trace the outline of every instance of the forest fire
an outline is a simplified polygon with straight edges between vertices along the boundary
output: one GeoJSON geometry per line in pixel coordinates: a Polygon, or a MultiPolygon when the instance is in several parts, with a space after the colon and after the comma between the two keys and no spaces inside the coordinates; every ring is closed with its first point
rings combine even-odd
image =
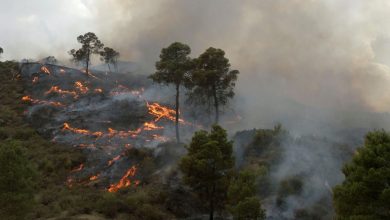
{"type": "Polygon", "coordinates": [[[98,93],[102,93],[104,91],[102,89],[98,88],[93,90],[95,91],[93,92],[98,93]]]}
{"type": "Polygon", "coordinates": [[[88,130],[84,129],[80,129],[71,127],[68,123],[64,123],[63,126],[62,130],[68,130],[74,133],[85,135],[89,135],[99,137],[103,136],[103,132],[98,131],[96,132],[92,132],[88,130]]]}
{"type": "MultiPolygon", "coordinates": [[[[136,173],[137,168],[136,166],[132,166],[131,168],[127,170],[125,174],[120,180],[117,184],[111,184],[107,191],[110,192],[116,192],[122,188],[129,187],[131,184],[131,180],[128,178],[133,177],[134,177],[136,173]]],[[[139,181],[136,181],[135,179],[134,184],[135,186],[139,184],[139,181]]]]}
{"type": "Polygon", "coordinates": [[[38,82],[39,81],[39,77],[35,76],[34,78],[33,76],[32,83],[34,84],[38,82]]]}
{"type": "MultiPolygon", "coordinates": [[[[87,81],[82,78],[66,78],[70,77],[80,77],[76,74],[73,74],[72,70],[67,70],[65,75],[65,70],[61,68],[57,70],[53,67],[48,68],[44,65],[37,67],[48,75],[27,78],[33,81],[34,89],[31,94],[40,99],[33,99],[31,95],[26,95],[21,99],[25,102],[29,102],[35,105],[50,105],[60,107],[65,107],[64,102],[70,106],[63,109],[47,109],[63,117],[55,125],[59,132],[54,132],[53,141],[69,143],[83,151],[94,151],[103,158],[111,157],[104,161],[104,167],[96,166],[92,163],[85,164],[84,162],[71,169],[65,184],[69,187],[77,185],[88,185],[90,182],[112,177],[113,173],[124,167],[123,163],[131,162],[126,155],[127,150],[133,147],[153,146],[157,143],[170,140],[161,134],[166,124],[175,121],[175,110],[157,102],[149,102],[143,96],[144,88],[139,86],[135,89],[121,85],[117,81],[111,88],[91,78],[87,81]],[[130,121],[131,125],[130,129],[117,124],[116,117],[110,118],[87,118],[87,120],[78,120],[86,113],[91,116],[100,111],[88,108],[82,108],[86,105],[95,104],[96,99],[108,103],[108,113],[112,108],[116,109],[115,102],[128,99],[116,99],[112,97],[121,95],[129,96],[138,103],[135,107],[140,114],[141,121],[130,121]],[[53,77],[48,80],[41,78],[58,72],[62,74],[58,77],[53,77]],[[94,94],[102,94],[103,96],[94,98],[94,94]],[[45,85],[48,81],[51,84],[45,85]],[[39,80],[40,84],[36,84],[39,80]]],[[[118,171],[124,173],[123,177],[103,187],[109,192],[116,192],[122,188],[138,185],[140,181],[134,179],[139,165],[118,171]]],[[[45,108],[31,108],[30,111],[40,110],[45,108]]],[[[179,123],[186,123],[182,118],[179,123]]],[[[118,111],[120,115],[122,110],[118,111]]]]}
{"type": "MultiPolygon", "coordinates": [[[[155,102],[156,103],[149,104],[147,101],[146,103],[150,114],[156,116],[155,122],[159,121],[162,118],[166,118],[172,121],[176,120],[175,119],[175,112],[173,109],[169,109],[168,107],[161,106],[160,104],[155,102]]],[[[183,122],[182,118],[178,120],[181,122],[183,122]]]]}
{"type": "Polygon", "coordinates": [[[84,167],[84,164],[82,163],[79,165],[80,166],[74,169],[70,171],[72,172],[77,172],[81,171],[84,167]]]}
{"type": "Polygon", "coordinates": [[[144,126],[144,130],[150,130],[148,131],[153,130],[161,129],[165,128],[162,126],[158,126],[153,122],[145,122],[143,126],[144,126]]]}
{"type": "Polygon", "coordinates": [[[51,75],[51,73],[49,69],[45,66],[42,66],[40,70],[48,75],[51,75]]]}
{"type": "Polygon", "coordinates": [[[87,93],[89,90],[89,88],[83,85],[80,81],[76,81],[74,85],[75,85],[76,89],[78,90],[83,94],[87,93]]]}
{"type": "Polygon", "coordinates": [[[57,107],[64,107],[64,105],[60,102],[45,101],[43,100],[33,99],[29,96],[23,96],[21,101],[30,102],[33,104],[38,104],[49,105],[57,107]]]}
{"type": "Polygon", "coordinates": [[[100,175],[98,174],[96,175],[94,175],[89,178],[90,181],[93,181],[98,179],[100,175]]]}
{"type": "Polygon", "coordinates": [[[63,90],[57,86],[52,86],[46,93],[45,91],[45,95],[50,95],[48,94],[55,93],[65,95],[70,95],[74,97],[74,98],[78,98],[76,97],[78,96],[76,92],[74,91],[63,90]]]}
{"type": "Polygon", "coordinates": [[[111,166],[113,163],[121,158],[121,155],[119,155],[117,156],[112,159],[108,161],[108,166],[111,166]]]}
{"type": "Polygon", "coordinates": [[[108,135],[109,137],[118,136],[122,138],[129,137],[129,136],[132,137],[136,137],[142,130],[143,129],[139,128],[138,129],[134,131],[128,130],[130,131],[120,131],[110,128],[108,128],[108,133],[109,131],[108,135]]]}

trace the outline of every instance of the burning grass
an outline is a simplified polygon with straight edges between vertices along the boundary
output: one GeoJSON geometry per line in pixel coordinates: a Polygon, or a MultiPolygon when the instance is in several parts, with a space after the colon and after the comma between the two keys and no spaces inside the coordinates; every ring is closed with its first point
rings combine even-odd
{"type": "MultiPolygon", "coordinates": [[[[98,187],[105,189],[109,192],[116,192],[120,189],[139,185],[141,180],[134,180],[137,170],[144,170],[141,163],[137,163],[127,155],[126,150],[133,145],[142,146],[169,141],[168,137],[163,135],[166,124],[173,124],[175,120],[175,111],[169,107],[156,102],[150,102],[143,97],[144,88],[132,89],[116,82],[114,86],[110,88],[106,86],[102,89],[103,83],[97,78],[83,79],[86,75],[81,73],[78,77],[72,76],[72,70],[55,69],[55,65],[41,65],[40,70],[42,74],[37,78],[33,77],[33,84],[31,88],[31,95],[24,96],[21,100],[34,106],[52,106],[63,109],[47,109],[51,116],[61,118],[62,122],[54,132],[53,141],[72,145],[82,150],[94,149],[95,158],[108,158],[105,167],[91,163],[82,163],[71,168],[65,184],[71,187],[88,185],[92,182],[97,183],[98,187]],[[113,105],[115,98],[125,103],[127,98],[134,100],[143,112],[143,120],[127,129],[123,126],[118,126],[116,115],[111,114],[110,118],[99,118],[99,121],[109,121],[109,123],[100,123],[94,117],[89,124],[85,121],[94,114],[99,114],[99,109],[88,107],[89,103],[100,105],[95,100],[108,102],[110,108],[121,110],[127,106],[113,105]],[[118,173],[123,170],[124,174],[120,178],[118,173]],[[79,120],[73,119],[72,115],[76,116],[79,120]],[[100,98],[95,98],[98,93],[100,98]],[[130,168],[124,168],[130,164],[130,168]]],[[[34,114],[29,113],[30,117],[40,116],[39,112],[45,108],[30,108],[34,114]]],[[[57,123],[47,118],[47,122],[40,120],[40,128],[57,123]]],[[[184,125],[190,125],[181,118],[179,122],[184,125]]]]}
{"type": "MultiPolygon", "coordinates": [[[[106,88],[99,90],[100,86],[77,79],[67,85],[56,82],[57,79],[68,80],[58,77],[58,72],[50,65],[46,65],[51,75],[43,72],[31,86],[32,77],[28,77],[25,81],[33,90],[24,91],[22,81],[14,81],[4,76],[10,76],[8,72],[1,75],[4,87],[0,87],[0,95],[3,104],[0,108],[0,117],[2,124],[0,131],[0,141],[7,139],[20,141],[29,158],[37,170],[38,176],[34,184],[33,209],[27,213],[26,219],[45,219],[61,217],[72,219],[81,214],[102,215],[106,218],[113,218],[120,216],[129,219],[171,219],[175,217],[165,208],[165,203],[168,193],[167,188],[162,186],[154,173],[163,166],[154,160],[153,152],[149,149],[136,147],[149,141],[165,141],[169,139],[162,134],[166,125],[173,122],[164,116],[155,122],[157,116],[150,114],[145,105],[144,110],[147,117],[140,123],[130,129],[125,129],[112,123],[110,118],[105,118],[94,120],[85,121],[77,103],[88,103],[98,95],[102,97],[111,97],[110,90],[106,88]],[[49,140],[43,138],[33,129],[26,125],[23,119],[23,112],[28,108],[27,116],[44,115],[55,120],[44,121],[40,117],[36,128],[49,140]],[[65,113],[78,116],[69,120],[61,121],[65,113]],[[75,87],[75,81],[81,81],[80,87],[75,87]],[[83,87],[89,88],[86,93],[82,95],[83,87]],[[73,91],[79,96],[75,100],[73,91]],[[54,125],[55,129],[46,125],[54,125]],[[97,123],[101,127],[94,127],[97,123]],[[30,94],[23,95],[26,91],[30,94]]],[[[142,91],[129,93],[140,100],[139,104],[144,102],[142,97],[142,91]]],[[[62,76],[66,77],[73,74],[68,68],[62,76]]],[[[29,119],[33,126],[36,120],[29,119]]]]}
{"type": "MultiPolygon", "coordinates": [[[[115,184],[111,184],[109,188],[108,187],[108,192],[116,192],[122,188],[128,187],[132,184],[132,180],[131,182],[130,178],[135,176],[137,170],[136,166],[132,166],[131,168],[126,171],[125,175],[121,178],[119,182],[115,184]]],[[[135,180],[134,183],[135,187],[136,186],[139,184],[139,180],[135,180]]]]}

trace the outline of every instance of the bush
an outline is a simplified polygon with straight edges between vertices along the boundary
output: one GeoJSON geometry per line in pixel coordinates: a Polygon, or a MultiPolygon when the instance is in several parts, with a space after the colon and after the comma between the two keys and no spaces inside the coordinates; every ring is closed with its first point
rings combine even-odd
{"type": "Polygon", "coordinates": [[[15,141],[8,141],[0,144],[0,167],[1,171],[0,180],[0,215],[5,219],[22,219],[27,214],[33,203],[33,179],[35,171],[33,170],[22,149],[19,142],[15,141]]]}

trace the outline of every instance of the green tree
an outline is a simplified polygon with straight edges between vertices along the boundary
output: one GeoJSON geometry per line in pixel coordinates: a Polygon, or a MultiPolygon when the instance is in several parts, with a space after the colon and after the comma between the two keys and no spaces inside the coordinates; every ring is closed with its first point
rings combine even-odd
{"type": "Polygon", "coordinates": [[[265,211],[261,208],[261,204],[259,199],[256,195],[257,191],[256,182],[256,177],[254,173],[248,170],[245,170],[240,172],[238,176],[232,180],[228,190],[228,197],[229,203],[228,208],[233,215],[234,219],[241,220],[245,219],[246,220],[250,219],[259,220],[265,219],[265,211]]]}
{"type": "Polygon", "coordinates": [[[166,48],[163,48],[160,55],[160,61],[156,62],[156,72],[149,77],[155,82],[166,84],[172,84],[176,87],[175,117],[176,135],[177,142],[180,142],[179,129],[179,108],[180,90],[180,86],[184,84],[188,76],[191,69],[191,60],[188,55],[190,54],[191,50],[189,46],[185,44],[179,42],[175,42],[166,48]]]}
{"type": "Polygon", "coordinates": [[[92,53],[93,54],[98,54],[100,49],[103,48],[104,44],[102,43],[101,42],[95,34],[91,32],[88,32],[87,34],[81,35],[77,37],[77,41],[82,45],[78,50],[74,49],[73,49],[68,53],[72,56],[72,60],[75,62],[84,62],[86,67],[86,74],[89,75],[89,66],[92,53]]]}
{"type": "Polygon", "coordinates": [[[210,103],[212,99],[215,111],[215,123],[219,123],[220,106],[226,105],[229,98],[233,98],[235,84],[239,70],[230,70],[230,65],[229,60],[225,57],[225,53],[223,50],[210,47],[194,61],[196,67],[192,75],[192,90],[190,93],[189,98],[195,100],[199,103],[210,103]]]}
{"type": "Polygon", "coordinates": [[[364,147],[358,149],[351,162],[344,166],[343,171],[345,178],[342,184],[334,187],[334,203],[337,219],[390,219],[390,134],[382,130],[368,133],[365,139],[364,147]]]}
{"type": "Polygon", "coordinates": [[[0,195],[0,218],[5,219],[23,219],[24,217],[31,207],[33,203],[33,191],[32,180],[34,173],[30,164],[23,152],[19,142],[15,141],[8,141],[0,144],[0,195]]]}
{"type": "Polygon", "coordinates": [[[233,173],[234,159],[232,155],[232,141],[228,141],[226,131],[221,127],[217,125],[214,125],[210,133],[202,130],[195,133],[188,148],[188,154],[182,158],[179,166],[184,175],[183,179],[185,184],[189,185],[204,203],[208,205],[210,220],[212,220],[214,215],[214,211],[223,209],[227,200],[227,192],[231,178],[233,173]]]}
{"type": "Polygon", "coordinates": [[[120,55],[120,53],[111,48],[107,47],[104,47],[103,51],[100,51],[101,61],[104,61],[108,66],[109,71],[111,74],[111,71],[110,64],[113,64],[115,68],[116,67],[117,61],[120,55]]]}
{"type": "Polygon", "coordinates": [[[4,51],[2,47],[0,47],[0,55],[1,57],[1,53],[2,55],[4,51]]]}

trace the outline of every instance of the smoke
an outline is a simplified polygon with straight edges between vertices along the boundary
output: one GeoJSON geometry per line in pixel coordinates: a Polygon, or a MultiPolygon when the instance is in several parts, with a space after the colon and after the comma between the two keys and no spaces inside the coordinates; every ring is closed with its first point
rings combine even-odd
{"type": "Polygon", "coordinates": [[[274,198],[265,202],[265,207],[267,207],[268,215],[275,219],[298,219],[297,214],[301,211],[310,212],[323,219],[331,219],[334,212],[332,205],[332,187],[341,182],[344,177],[341,171],[344,163],[351,155],[353,148],[340,144],[334,142],[328,139],[311,136],[303,136],[298,138],[293,138],[289,137],[281,139],[281,146],[283,150],[281,161],[271,173],[272,184],[277,192],[274,198]]]}
{"type": "MultiPolygon", "coordinates": [[[[230,131],[260,127],[269,127],[279,122],[295,135],[309,133],[331,136],[339,142],[351,137],[344,130],[380,128],[390,128],[390,118],[388,114],[390,107],[390,25],[390,3],[385,0],[366,1],[362,0],[289,0],[238,1],[232,0],[195,1],[167,0],[161,1],[119,0],[79,1],[76,12],[65,12],[66,7],[61,7],[65,18],[73,17],[70,23],[62,23],[57,19],[59,6],[46,0],[49,15],[44,19],[39,15],[32,16],[22,9],[26,16],[15,25],[26,29],[13,42],[4,47],[5,52],[15,50],[15,56],[32,56],[43,49],[45,54],[67,59],[66,50],[77,47],[76,36],[91,30],[107,45],[121,52],[121,59],[136,62],[147,73],[152,73],[161,49],[176,41],[188,44],[192,50],[191,56],[195,57],[211,46],[225,50],[233,68],[240,70],[235,97],[230,106],[241,115],[240,123],[228,127],[230,131]],[[30,34],[34,44],[31,50],[27,43],[20,43],[22,38],[30,34]],[[50,20],[56,20],[53,26],[50,20]]],[[[309,148],[317,142],[302,144],[295,142],[285,142],[285,159],[274,175],[276,179],[284,178],[294,171],[296,175],[308,172],[330,172],[323,175],[310,175],[304,181],[304,194],[312,194],[312,197],[302,196],[310,201],[319,199],[318,194],[312,192],[328,193],[327,185],[332,186],[342,179],[340,171],[342,159],[336,158],[333,150],[326,147],[309,148]],[[324,170],[306,170],[323,158],[328,159],[323,162],[324,170]],[[336,172],[335,179],[327,178],[336,172]]],[[[165,89],[157,88],[144,93],[149,97],[161,96],[172,97],[165,89]]],[[[4,33],[12,32],[12,28],[6,26],[4,33]]],[[[294,208],[292,197],[289,207],[294,208]]],[[[0,40],[8,38],[0,36],[0,40]]],[[[69,5],[76,4],[73,0],[69,5]]]]}
{"type": "MultiPolygon", "coordinates": [[[[369,112],[387,112],[390,107],[389,91],[390,71],[385,61],[389,54],[381,48],[389,42],[389,33],[385,31],[390,17],[386,14],[390,5],[384,1],[280,1],[183,1],[170,0],[166,1],[115,1],[109,5],[104,2],[97,4],[95,11],[100,12],[98,19],[100,26],[99,33],[104,41],[116,48],[120,48],[122,57],[136,61],[151,72],[162,48],[175,41],[180,41],[189,44],[193,51],[192,56],[196,56],[210,46],[224,49],[234,68],[241,71],[237,85],[237,96],[234,104],[243,116],[242,128],[271,125],[277,120],[290,128],[304,127],[314,123],[326,123],[335,126],[340,126],[335,118],[345,118],[344,123],[358,127],[366,126],[367,120],[349,116],[369,112]]],[[[389,127],[378,119],[379,122],[367,126],[389,127]]],[[[309,128],[302,131],[314,130],[309,128]]]]}
{"type": "Polygon", "coordinates": [[[388,112],[390,107],[389,93],[390,37],[389,29],[390,19],[388,12],[390,5],[386,0],[369,1],[359,0],[339,1],[335,0],[249,1],[220,0],[210,1],[203,0],[195,1],[166,0],[162,1],[117,0],[111,1],[59,1],[55,3],[48,1],[30,3],[5,0],[0,19],[4,32],[0,37],[0,44],[5,50],[3,57],[7,59],[31,57],[42,57],[53,55],[63,62],[69,60],[68,50],[79,47],[75,37],[88,31],[94,31],[105,44],[118,50],[122,54],[122,59],[137,62],[147,73],[153,71],[161,49],[176,41],[187,43],[192,49],[192,56],[196,57],[210,46],[222,48],[231,62],[232,67],[241,71],[237,85],[237,95],[232,106],[238,110],[243,119],[241,125],[236,129],[273,125],[277,120],[290,129],[302,128],[302,133],[318,128],[318,124],[324,127],[389,127],[381,115],[378,119],[371,119],[367,112],[388,112]]]}

